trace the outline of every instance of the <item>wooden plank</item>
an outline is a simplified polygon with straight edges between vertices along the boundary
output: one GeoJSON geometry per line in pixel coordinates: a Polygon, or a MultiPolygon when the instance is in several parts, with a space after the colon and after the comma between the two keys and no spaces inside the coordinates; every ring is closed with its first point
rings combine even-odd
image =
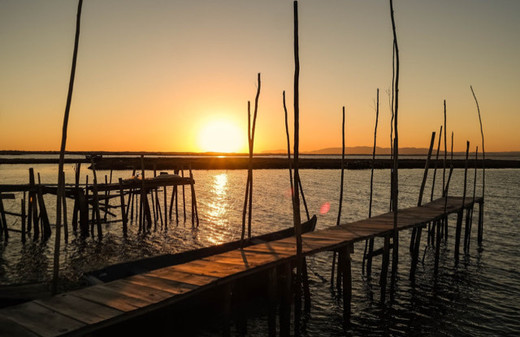
{"type": "Polygon", "coordinates": [[[93,302],[94,302],[125,312],[129,312],[145,306],[149,303],[148,302],[117,292],[103,285],[94,286],[72,292],[71,294],[93,302]]]}
{"type": "Polygon", "coordinates": [[[44,300],[37,300],[34,302],[43,306],[87,324],[94,324],[118,316],[123,312],[103,305],[86,300],[68,293],[64,293],[44,300]]]}
{"type": "Polygon", "coordinates": [[[37,337],[39,336],[25,328],[21,325],[5,317],[0,317],[0,336],[5,336],[28,337],[37,337]]]}
{"type": "Polygon", "coordinates": [[[199,286],[203,286],[211,283],[219,279],[215,276],[201,275],[184,272],[179,270],[175,270],[171,267],[168,267],[155,270],[146,274],[147,276],[151,276],[169,280],[189,285],[199,286]]]}
{"type": "Polygon", "coordinates": [[[169,293],[175,295],[184,293],[194,289],[198,288],[198,286],[179,282],[162,278],[152,276],[148,274],[138,274],[125,279],[127,281],[139,285],[143,285],[152,288],[161,290],[169,293]]]}
{"type": "Polygon", "coordinates": [[[290,256],[294,256],[296,253],[296,245],[293,237],[293,243],[286,243],[277,241],[264,243],[246,247],[242,250],[247,251],[274,255],[281,258],[290,256]]]}
{"type": "Polygon", "coordinates": [[[264,254],[250,251],[240,250],[231,251],[202,259],[204,260],[214,262],[231,264],[234,265],[240,265],[247,269],[252,268],[259,266],[268,264],[274,262],[279,261],[286,258],[279,255],[273,254],[264,254]]]}
{"type": "Polygon", "coordinates": [[[199,275],[210,276],[221,278],[227,277],[234,274],[235,274],[249,269],[242,265],[233,265],[221,263],[207,261],[201,260],[196,260],[181,265],[177,265],[170,268],[178,271],[182,271],[187,273],[199,275]]]}
{"type": "Polygon", "coordinates": [[[85,326],[85,324],[43,306],[34,302],[30,302],[2,309],[2,317],[7,318],[19,324],[38,335],[45,337],[56,336],[78,329],[85,326]]]}
{"type": "Polygon", "coordinates": [[[115,281],[111,282],[105,284],[106,287],[126,296],[138,299],[146,303],[146,305],[153,304],[157,303],[173,296],[168,292],[145,286],[133,283],[125,279],[115,281]]]}

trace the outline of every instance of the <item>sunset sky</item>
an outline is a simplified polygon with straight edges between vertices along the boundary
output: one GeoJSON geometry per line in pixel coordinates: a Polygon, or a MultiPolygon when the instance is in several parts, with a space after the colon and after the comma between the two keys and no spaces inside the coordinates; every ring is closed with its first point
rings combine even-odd
{"type": "MultiPolygon", "coordinates": [[[[246,151],[247,125],[247,100],[253,101],[256,91],[256,73],[262,73],[262,88],[259,105],[255,151],[285,149],[285,136],[282,91],[287,91],[289,109],[292,114],[293,49],[292,0],[84,0],[76,79],[69,123],[67,150],[146,151],[202,151],[217,150],[219,131],[229,139],[220,148],[232,151],[246,151]]],[[[469,86],[473,85],[480,103],[488,152],[520,150],[520,0],[482,0],[436,1],[394,0],[401,58],[400,113],[400,147],[428,147],[431,131],[437,131],[443,120],[443,99],[448,101],[448,132],[455,132],[455,150],[464,150],[466,140],[480,147],[480,133],[476,108],[469,86]]],[[[300,5],[301,110],[301,150],[341,146],[341,107],[347,108],[347,146],[370,146],[373,140],[376,88],[381,90],[379,146],[388,147],[390,120],[388,90],[391,85],[392,61],[392,36],[388,0],[301,0],[300,5]]],[[[73,49],[77,0],[0,0],[0,150],[59,150],[62,124],[73,49]]]]}

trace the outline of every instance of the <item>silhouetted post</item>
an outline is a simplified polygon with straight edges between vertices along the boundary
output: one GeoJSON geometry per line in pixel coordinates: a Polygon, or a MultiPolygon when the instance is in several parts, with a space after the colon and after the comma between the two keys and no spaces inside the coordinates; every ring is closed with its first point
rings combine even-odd
{"type": "Polygon", "coordinates": [[[25,243],[26,241],[26,221],[25,202],[25,194],[24,192],[24,196],[21,201],[21,239],[22,243],[25,243]]]}
{"type": "Polygon", "coordinates": [[[38,222],[36,195],[36,190],[34,172],[33,168],[29,168],[29,187],[28,218],[28,232],[30,232],[33,226],[33,237],[36,241],[38,239],[40,234],[40,230],[38,222]]]}
{"type": "MultiPolygon", "coordinates": [[[[38,205],[40,212],[39,217],[35,217],[35,218],[39,218],[42,226],[43,232],[43,236],[44,240],[47,240],[51,235],[51,231],[50,224],[43,196],[40,174],[38,172],[38,176],[37,195],[36,193],[38,205]]],[[[64,212],[66,211],[65,209],[64,212]]]]}
{"type": "Polygon", "coordinates": [[[483,229],[483,221],[484,207],[485,185],[485,158],[484,135],[483,128],[479,104],[476,96],[472,86],[470,86],[477,108],[479,120],[481,134],[482,148],[482,167],[483,171],[482,176],[482,200],[479,204],[479,213],[478,236],[478,243],[480,247],[482,245],[483,229]]]}
{"type": "Polygon", "coordinates": [[[455,262],[457,263],[459,259],[459,251],[460,241],[462,222],[465,206],[466,193],[467,187],[467,173],[468,167],[469,151],[470,143],[471,142],[467,141],[466,153],[465,162],[464,181],[463,188],[462,207],[457,217],[456,235],[455,240],[455,262]]]}
{"type": "MultiPolygon", "coordinates": [[[[436,182],[436,175],[439,157],[441,141],[442,137],[442,130],[443,126],[441,125],[440,127],[438,144],[436,153],[436,157],[435,162],[433,174],[432,185],[431,196],[430,201],[434,201],[434,193],[436,182]]],[[[427,239],[428,244],[432,244],[433,246],[433,233],[434,229],[433,227],[435,223],[435,222],[428,224],[428,241],[427,239]]]]}
{"type": "Polygon", "coordinates": [[[126,237],[127,235],[127,220],[128,222],[127,216],[125,210],[124,190],[123,185],[123,179],[119,177],[119,189],[120,195],[121,211],[123,227],[122,229],[123,231],[123,236],[126,237]]]}
{"type": "MultiPolygon", "coordinates": [[[[372,213],[373,191],[373,183],[375,163],[376,147],[377,132],[379,109],[379,87],[377,90],[376,116],[375,120],[374,137],[373,151],[372,155],[371,168],[370,188],[369,209],[369,213],[368,215],[370,219],[372,213]]],[[[362,265],[362,271],[365,272],[365,259],[366,261],[366,271],[367,279],[371,279],[372,263],[372,256],[374,248],[374,238],[370,238],[369,240],[365,242],[365,248],[363,260],[362,265]],[[368,244],[368,250],[367,247],[367,242],[368,244]]]]}
{"type": "Polygon", "coordinates": [[[78,220],[79,204],[78,195],[79,187],[80,175],[81,163],[77,163],[75,167],[75,189],[74,196],[75,196],[73,213],[72,220],[72,228],[74,233],[78,232],[77,231],[78,220]]]}
{"type": "MultiPolygon", "coordinates": [[[[419,195],[418,202],[417,206],[421,206],[428,174],[430,160],[434,144],[435,136],[435,132],[432,132],[431,140],[427,157],[421,185],[419,195]]],[[[410,252],[413,253],[415,245],[415,239],[418,229],[422,231],[422,227],[420,228],[413,228],[410,243],[410,252]]]]}
{"type": "MultiPolygon", "coordinates": [[[[415,281],[415,275],[416,267],[418,262],[420,245],[421,237],[423,226],[413,229],[412,236],[410,247],[410,250],[412,254],[411,268],[410,273],[410,279],[413,285],[415,281]]],[[[418,202],[418,206],[421,206],[428,173],[429,165],[434,144],[435,138],[435,132],[432,132],[431,141],[425,165],[425,168],[421,185],[418,202]]]]}
{"type": "Polygon", "coordinates": [[[294,177],[293,212],[293,219],[295,228],[297,260],[296,267],[295,300],[295,335],[299,335],[301,310],[301,280],[303,259],[302,256],[302,240],[301,236],[302,232],[301,227],[300,208],[299,191],[297,187],[300,179],[299,174],[299,76],[300,72],[299,51],[298,22],[298,1],[293,1],[294,17],[294,58],[295,62],[294,81],[294,151],[294,177]]]}
{"type": "Polygon", "coordinates": [[[4,240],[7,242],[9,238],[7,222],[6,218],[5,211],[3,203],[2,195],[0,193],[0,214],[1,218],[0,219],[2,223],[0,223],[0,228],[2,228],[2,231],[0,231],[0,235],[1,234],[3,230],[4,238],[4,240]]]}
{"type": "MultiPolygon", "coordinates": [[[[345,106],[342,109],[342,151],[341,166],[340,187],[339,206],[337,219],[336,226],[339,226],[341,221],[341,216],[343,200],[344,182],[344,170],[345,148],[345,106]]],[[[331,285],[334,279],[334,272],[337,254],[334,250],[333,257],[331,275],[331,285]]],[[[339,288],[340,284],[341,270],[342,266],[340,265],[338,259],[338,266],[337,285],[339,288]]]]}
{"type": "Polygon", "coordinates": [[[399,246],[399,234],[397,229],[398,219],[398,163],[398,145],[399,147],[398,138],[398,114],[399,92],[399,52],[396,28],[393,5],[393,0],[390,0],[390,7],[392,26],[394,40],[395,66],[395,81],[392,85],[395,87],[394,108],[394,143],[393,166],[394,171],[393,188],[393,201],[394,223],[393,237],[392,272],[391,282],[392,294],[393,291],[397,275],[398,256],[399,246]]]}
{"type": "Polygon", "coordinates": [[[98,238],[101,242],[102,238],[102,233],[101,218],[99,206],[99,195],[98,190],[97,175],[94,161],[91,157],[91,163],[93,175],[93,191],[94,203],[93,207],[94,207],[93,211],[94,211],[97,228],[98,236],[98,238]]]}
{"type": "MultiPolygon", "coordinates": [[[[68,218],[67,205],[67,198],[65,194],[63,194],[62,203],[63,201],[63,219],[64,239],[65,243],[68,243],[68,221],[67,216],[68,218]]],[[[62,172],[62,178],[64,182],[65,180],[65,174],[66,173],[62,172]]],[[[47,225],[49,225],[48,230],[50,236],[50,226],[48,222],[48,217],[47,219],[47,225]]],[[[43,202],[43,193],[41,198],[43,207],[45,208],[45,206],[43,202]]],[[[40,181],[40,177],[38,173],[38,178],[40,181]]]]}
{"type": "Polygon", "coordinates": [[[61,199],[64,193],[64,182],[61,178],[61,172],[63,172],[65,148],[66,148],[67,129],[72,96],[74,83],[76,64],[79,43],[81,14],[82,4],[83,0],[79,0],[78,3],[75,40],[72,63],[71,72],[64,118],[63,125],[58,172],[58,189],[56,207],[56,230],[54,258],[53,281],[51,290],[54,295],[57,291],[57,286],[59,270],[59,257],[61,233],[61,199]]]}
{"type": "MultiPolygon", "coordinates": [[[[185,195],[185,187],[186,186],[182,185],[183,207],[183,212],[184,222],[186,222],[186,209],[185,204],[186,206],[185,195]]],[[[177,224],[178,222],[178,200],[176,197],[176,208],[177,224]]],[[[181,175],[184,179],[184,168],[181,168],[181,175]]],[[[176,186],[175,193],[177,196],[177,188],[176,186]]]]}
{"type": "Polygon", "coordinates": [[[194,185],[194,180],[192,170],[190,164],[189,170],[190,184],[191,188],[192,200],[192,221],[193,223],[193,218],[195,218],[197,228],[199,225],[199,220],[197,203],[196,199],[196,195],[194,185]]]}
{"type": "Polygon", "coordinates": [[[464,246],[465,252],[469,252],[471,236],[472,223],[474,207],[475,207],[476,193],[476,187],[478,160],[478,147],[477,145],[475,152],[475,161],[473,186],[473,190],[472,203],[466,214],[465,240],[465,244],[464,246]]]}

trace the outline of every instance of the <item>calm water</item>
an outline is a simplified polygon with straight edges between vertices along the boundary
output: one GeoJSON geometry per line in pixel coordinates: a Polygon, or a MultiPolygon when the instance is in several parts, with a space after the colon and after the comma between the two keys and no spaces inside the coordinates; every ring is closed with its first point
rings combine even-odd
{"type": "MultiPolygon", "coordinates": [[[[303,334],[308,336],[373,335],[495,336],[520,335],[520,260],[519,231],[520,170],[487,170],[484,239],[483,251],[479,252],[476,243],[476,229],[472,233],[471,250],[456,267],[453,261],[453,238],[449,237],[448,244],[441,251],[441,265],[440,274],[436,286],[433,277],[433,250],[424,249],[424,264],[419,264],[416,277],[416,287],[412,288],[408,279],[410,260],[406,248],[410,235],[403,231],[398,284],[394,302],[383,307],[379,302],[379,289],[376,282],[369,283],[361,276],[361,261],[364,244],[357,244],[353,256],[353,294],[351,327],[346,331],[342,328],[342,304],[325,279],[330,275],[330,253],[317,254],[309,259],[312,301],[311,315],[305,319],[303,334]]],[[[104,225],[105,236],[101,243],[90,237],[84,242],[72,236],[61,252],[61,271],[64,287],[73,287],[81,284],[83,271],[94,270],[113,263],[169,252],[175,252],[229,241],[240,237],[241,217],[246,176],[246,171],[194,171],[200,220],[200,227],[191,229],[190,199],[187,192],[187,222],[183,222],[182,211],[180,224],[170,223],[170,231],[158,231],[144,237],[136,234],[136,225],[130,227],[131,233],[127,239],[121,238],[121,224],[104,225]]],[[[261,170],[254,173],[253,235],[259,234],[291,226],[292,221],[288,172],[280,170],[261,170]]],[[[8,244],[0,243],[0,284],[48,280],[51,275],[53,238],[47,243],[30,241],[23,246],[13,232],[8,244]]],[[[337,218],[340,172],[336,170],[305,170],[300,174],[311,214],[318,214],[318,229],[334,225],[337,218]]],[[[346,171],[343,222],[367,217],[370,170],[346,171]]],[[[415,206],[423,171],[419,170],[400,170],[400,207],[415,206]]],[[[389,204],[389,170],[377,170],[375,174],[373,215],[386,212],[389,204]]],[[[0,183],[27,183],[28,165],[0,165],[0,183]]],[[[249,332],[253,337],[266,335],[266,317],[258,317],[249,321],[249,332]]],[[[43,183],[56,182],[56,165],[35,165],[35,171],[40,172],[43,183]]],[[[464,170],[455,170],[449,194],[462,194],[464,170]]],[[[18,213],[20,200],[18,196],[16,201],[5,200],[6,208],[18,213]]],[[[54,218],[53,197],[45,196],[49,214],[54,218]]],[[[131,171],[113,172],[113,179],[130,177],[131,171]]],[[[66,169],[67,181],[72,182],[75,172],[70,164],[66,169]]],[[[468,196],[473,194],[473,170],[469,173],[468,196]]],[[[376,258],[373,279],[378,280],[380,261],[376,258]]],[[[9,225],[17,229],[20,224],[9,218],[9,225]]],[[[106,171],[98,171],[98,180],[103,181],[106,171]]],[[[477,195],[481,193],[481,181],[479,172],[477,195]]],[[[425,199],[429,200],[431,187],[427,186],[425,199]]],[[[442,182],[442,171],[437,173],[437,182],[442,182]]],[[[199,334],[212,334],[210,330],[199,334]]],[[[440,195],[440,187],[435,195],[440,195]]]]}

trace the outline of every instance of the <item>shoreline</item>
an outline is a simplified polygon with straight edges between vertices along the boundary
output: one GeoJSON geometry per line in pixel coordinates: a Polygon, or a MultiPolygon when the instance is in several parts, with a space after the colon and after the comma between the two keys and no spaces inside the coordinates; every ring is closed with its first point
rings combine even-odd
{"type": "MultiPolygon", "coordinates": [[[[144,167],[148,170],[167,170],[190,167],[194,170],[242,170],[248,168],[249,158],[235,157],[144,157],[144,167]]],[[[105,157],[95,160],[96,170],[120,170],[141,169],[141,157],[119,157],[113,158],[105,157]]],[[[329,158],[301,158],[298,166],[302,169],[341,169],[341,159],[329,158]]],[[[261,158],[253,158],[253,169],[288,169],[288,158],[261,158]]],[[[58,158],[0,158],[0,164],[58,164],[58,158]]],[[[489,169],[495,168],[500,169],[515,169],[520,168],[520,160],[485,159],[485,167],[489,169]]],[[[345,169],[371,169],[372,159],[345,159],[345,169]]],[[[424,169],[426,159],[399,159],[399,168],[410,169],[424,169]]],[[[393,165],[391,159],[376,159],[374,168],[379,169],[390,169],[393,165]]],[[[452,161],[448,160],[448,167],[452,162],[454,168],[465,168],[465,160],[457,159],[452,161]]],[[[90,161],[86,159],[70,159],[65,159],[66,164],[82,163],[90,165],[90,161]]],[[[471,158],[468,162],[468,168],[475,168],[475,160],[471,158]]],[[[477,162],[477,168],[482,168],[483,162],[480,158],[477,162]]],[[[443,160],[437,160],[437,167],[443,167],[443,160]]],[[[434,167],[436,160],[430,160],[430,168],[434,167]]]]}

